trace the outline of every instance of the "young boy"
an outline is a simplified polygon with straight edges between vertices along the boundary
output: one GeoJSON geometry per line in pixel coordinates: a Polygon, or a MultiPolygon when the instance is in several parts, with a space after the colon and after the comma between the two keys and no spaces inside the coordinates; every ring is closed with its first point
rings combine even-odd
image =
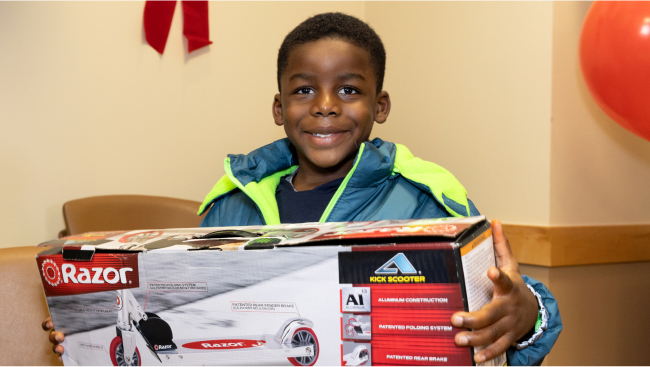
{"type": "MultiPolygon", "coordinates": [[[[479,215],[463,187],[446,169],[414,157],[406,147],[376,139],[368,142],[374,122],[385,123],[391,108],[390,96],[382,88],[386,56],[381,40],[369,26],[356,18],[339,13],[325,13],[307,19],[287,35],[279,51],[277,69],[279,94],[275,94],[272,110],[276,125],[284,127],[287,137],[244,155],[229,155],[225,162],[226,175],[221,178],[206,197],[199,214],[209,210],[201,225],[210,227],[326,221],[354,221],[427,218],[479,215]]],[[[493,221],[493,229],[499,268],[492,267],[487,274],[494,284],[494,300],[479,311],[470,313],[458,312],[451,317],[455,326],[475,330],[457,333],[455,340],[458,346],[478,346],[493,343],[473,356],[477,363],[492,359],[507,350],[508,364],[539,364],[550,350],[562,327],[555,299],[541,283],[522,276],[498,221],[493,221]],[[548,330],[535,326],[545,307],[548,311],[548,330]]],[[[63,334],[52,332],[50,336],[55,352],[61,353],[63,334]]]]}

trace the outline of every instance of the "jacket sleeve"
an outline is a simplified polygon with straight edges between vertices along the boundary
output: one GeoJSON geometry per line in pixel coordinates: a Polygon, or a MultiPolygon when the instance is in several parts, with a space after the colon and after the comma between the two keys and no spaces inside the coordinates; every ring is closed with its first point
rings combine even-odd
{"type": "Polygon", "coordinates": [[[548,313],[548,326],[547,330],[543,332],[542,337],[532,345],[518,352],[514,347],[510,347],[507,352],[507,365],[520,365],[524,366],[537,365],[541,365],[544,358],[550,351],[558,337],[563,327],[560,314],[556,300],[549,290],[540,282],[523,274],[524,281],[535,289],[540,294],[543,303],[548,313]]]}

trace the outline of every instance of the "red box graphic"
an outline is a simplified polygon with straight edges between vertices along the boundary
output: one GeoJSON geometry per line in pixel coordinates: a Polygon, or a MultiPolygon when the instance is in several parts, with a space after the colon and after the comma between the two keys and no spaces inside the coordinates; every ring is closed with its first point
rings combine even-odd
{"type": "Polygon", "coordinates": [[[450,283],[448,284],[404,284],[392,285],[360,284],[355,286],[371,288],[371,305],[373,310],[388,308],[393,309],[444,309],[463,310],[463,302],[461,289],[459,283],[450,283]]]}
{"type": "Polygon", "coordinates": [[[372,329],[373,341],[375,336],[384,335],[405,335],[425,337],[446,336],[453,338],[454,334],[463,330],[462,329],[451,326],[451,315],[457,311],[451,310],[438,310],[434,311],[424,310],[409,310],[408,312],[388,311],[372,313],[372,329]]]}
{"type": "Polygon", "coordinates": [[[465,348],[455,347],[453,339],[433,338],[414,338],[402,336],[395,337],[373,337],[372,348],[372,355],[373,365],[452,365],[471,365],[472,363],[470,355],[465,348]]]}

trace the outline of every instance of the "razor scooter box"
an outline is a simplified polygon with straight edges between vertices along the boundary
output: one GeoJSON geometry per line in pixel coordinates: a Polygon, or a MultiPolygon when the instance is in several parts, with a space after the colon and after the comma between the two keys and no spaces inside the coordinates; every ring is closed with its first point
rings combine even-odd
{"type": "Polygon", "coordinates": [[[489,300],[492,290],[485,271],[494,261],[489,224],[483,217],[470,218],[342,223],[319,223],[273,226],[152,230],[85,234],[45,243],[51,248],[36,256],[55,329],[66,334],[63,358],[65,365],[387,365],[471,365],[473,349],[455,347],[453,337],[460,329],[451,326],[450,317],[455,311],[476,309],[489,300]]]}

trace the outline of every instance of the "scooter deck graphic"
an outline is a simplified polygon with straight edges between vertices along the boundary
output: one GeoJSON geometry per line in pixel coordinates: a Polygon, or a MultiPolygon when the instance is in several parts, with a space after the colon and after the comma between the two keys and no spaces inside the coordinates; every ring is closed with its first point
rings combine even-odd
{"type": "Polygon", "coordinates": [[[274,340],[274,335],[268,334],[263,335],[245,336],[234,336],[231,338],[204,340],[188,339],[175,341],[178,346],[176,350],[162,351],[157,352],[162,360],[172,362],[181,360],[185,362],[194,361],[212,360],[216,358],[220,359],[235,360],[251,360],[286,358],[297,357],[310,357],[314,356],[314,345],[294,346],[279,343],[274,340]]]}

